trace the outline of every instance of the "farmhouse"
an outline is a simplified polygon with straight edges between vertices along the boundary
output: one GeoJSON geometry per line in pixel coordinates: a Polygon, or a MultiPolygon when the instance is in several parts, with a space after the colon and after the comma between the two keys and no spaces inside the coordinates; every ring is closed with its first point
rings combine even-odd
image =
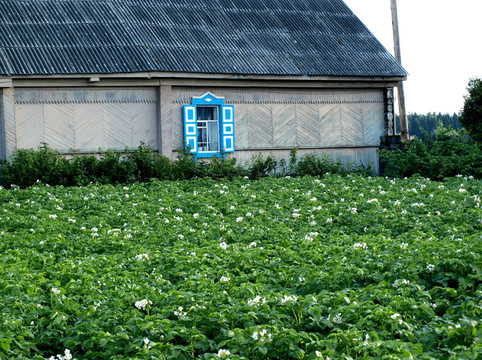
{"type": "Polygon", "coordinates": [[[283,158],[296,146],[301,154],[308,152],[325,152],[345,162],[377,163],[381,136],[393,135],[393,85],[407,77],[406,72],[341,0],[11,0],[0,2],[0,158],[7,158],[18,148],[36,148],[44,142],[62,152],[96,152],[99,148],[122,150],[139,146],[141,142],[172,158],[186,143],[197,157],[208,157],[226,154],[243,162],[259,152],[283,158]]]}

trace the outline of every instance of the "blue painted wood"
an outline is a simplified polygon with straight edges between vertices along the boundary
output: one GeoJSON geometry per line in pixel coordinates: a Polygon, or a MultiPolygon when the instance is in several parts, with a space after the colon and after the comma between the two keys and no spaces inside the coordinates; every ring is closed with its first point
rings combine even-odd
{"type": "Polygon", "coordinates": [[[184,140],[186,151],[188,146],[190,147],[190,152],[196,155],[198,151],[197,140],[197,125],[196,106],[190,105],[183,105],[184,131],[184,140]]]}
{"type": "Polygon", "coordinates": [[[235,134],[234,111],[234,105],[224,105],[224,97],[218,97],[208,92],[200,96],[192,96],[192,105],[183,105],[184,131],[184,139],[186,146],[189,145],[192,153],[199,157],[206,158],[218,156],[221,156],[225,153],[231,153],[235,152],[235,134]],[[219,140],[221,151],[199,151],[197,136],[197,119],[196,110],[198,106],[214,106],[218,107],[219,119],[219,140]]]}
{"type": "Polygon", "coordinates": [[[221,107],[222,111],[221,126],[221,132],[222,146],[225,153],[231,153],[235,152],[235,136],[234,113],[234,105],[225,105],[221,107]]]}
{"type": "Polygon", "coordinates": [[[192,104],[196,106],[203,105],[217,105],[221,106],[224,105],[224,97],[218,97],[214,95],[209,92],[206,93],[198,97],[197,96],[193,96],[192,100],[192,104]]]}

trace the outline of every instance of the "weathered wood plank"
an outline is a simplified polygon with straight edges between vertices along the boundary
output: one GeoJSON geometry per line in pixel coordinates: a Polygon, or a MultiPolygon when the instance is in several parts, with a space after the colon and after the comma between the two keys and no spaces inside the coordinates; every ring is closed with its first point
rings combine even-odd
{"type": "Polygon", "coordinates": [[[15,88],[15,100],[16,104],[50,104],[73,103],[77,104],[82,103],[86,104],[99,103],[116,103],[120,102],[125,103],[156,103],[156,92],[155,88],[33,88],[29,89],[15,88]]]}
{"type": "Polygon", "coordinates": [[[77,104],[74,109],[74,115],[73,120],[75,128],[75,141],[74,148],[78,150],[87,151],[97,151],[104,143],[104,135],[103,104],[77,104]]]}
{"type": "Polygon", "coordinates": [[[4,125],[5,125],[4,121],[3,96],[2,82],[0,79],[0,160],[4,160],[6,157],[6,152],[5,154],[6,149],[5,138],[5,130],[4,125]]]}
{"type": "Polygon", "coordinates": [[[319,111],[319,106],[315,104],[303,104],[301,105],[296,105],[295,109],[296,113],[297,141],[298,146],[321,146],[320,122],[319,111]]]}
{"type": "Polygon", "coordinates": [[[292,104],[277,104],[272,106],[273,128],[273,138],[275,146],[290,146],[294,147],[297,146],[296,118],[295,115],[295,106],[292,104]]]}
{"type": "Polygon", "coordinates": [[[324,104],[319,106],[320,130],[321,142],[321,146],[336,146],[341,144],[341,113],[340,104],[324,104]]]}
{"type": "Polygon", "coordinates": [[[157,111],[155,104],[147,103],[139,103],[135,104],[130,104],[129,108],[130,110],[130,117],[129,122],[132,129],[132,138],[129,147],[138,147],[142,141],[143,142],[154,150],[159,150],[158,146],[157,111]]]}
{"type": "Polygon", "coordinates": [[[380,143],[380,136],[382,136],[384,132],[384,109],[383,104],[377,103],[367,103],[362,105],[362,110],[364,126],[363,125],[364,136],[364,145],[373,145],[378,146],[380,143]]]}
{"type": "Polygon", "coordinates": [[[235,143],[236,149],[245,149],[249,147],[249,137],[248,133],[249,125],[248,119],[249,109],[249,105],[241,104],[235,107],[235,135],[236,133],[235,143]]]}
{"type": "Polygon", "coordinates": [[[186,104],[191,102],[193,96],[199,96],[209,91],[217,96],[221,96],[225,98],[226,103],[233,104],[251,104],[255,103],[274,104],[323,104],[360,103],[383,102],[382,89],[302,89],[289,86],[277,88],[261,88],[251,87],[243,88],[238,86],[242,84],[237,83],[238,87],[219,87],[215,86],[207,87],[187,87],[173,86],[173,103],[186,104]]]}
{"type": "Polygon", "coordinates": [[[359,145],[364,143],[363,138],[363,122],[362,109],[361,104],[355,104],[341,104],[341,111],[342,133],[341,131],[342,144],[347,145],[359,145]]]}
{"type": "Polygon", "coordinates": [[[182,105],[173,103],[172,106],[172,119],[173,117],[172,126],[172,142],[173,150],[176,151],[183,148],[184,135],[183,122],[183,118],[182,105]]]}
{"type": "Polygon", "coordinates": [[[14,143],[18,149],[23,148],[31,148],[36,149],[42,142],[46,142],[44,125],[45,126],[43,109],[45,105],[39,104],[34,105],[18,105],[15,110],[15,121],[17,138],[14,143]]]}
{"type": "Polygon", "coordinates": [[[132,127],[130,123],[131,118],[130,109],[126,104],[105,104],[103,108],[104,118],[104,142],[103,147],[111,149],[122,149],[126,146],[132,146],[132,127]]]}
{"type": "Polygon", "coordinates": [[[171,158],[173,155],[173,122],[175,121],[172,116],[172,87],[163,85],[159,87],[160,100],[159,101],[159,122],[158,127],[160,134],[159,134],[161,141],[161,148],[159,149],[162,154],[171,158]]]}
{"type": "Polygon", "coordinates": [[[96,151],[100,148],[123,149],[127,146],[131,148],[137,147],[143,141],[157,151],[157,108],[155,96],[156,90],[148,89],[94,89],[23,89],[18,92],[15,98],[17,115],[16,124],[18,137],[16,147],[36,147],[42,142],[46,142],[52,147],[67,152],[71,147],[78,151],[96,151]]]}
{"type": "Polygon", "coordinates": [[[74,104],[43,104],[44,112],[44,123],[45,141],[50,147],[61,150],[67,150],[74,147],[75,143],[74,114],[74,104]]]}
{"type": "Polygon", "coordinates": [[[249,147],[256,147],[273,146],[273,133],[272,106],[261,104],[252,104],[249,106],[248,117],[248,135],[249,147]]]}

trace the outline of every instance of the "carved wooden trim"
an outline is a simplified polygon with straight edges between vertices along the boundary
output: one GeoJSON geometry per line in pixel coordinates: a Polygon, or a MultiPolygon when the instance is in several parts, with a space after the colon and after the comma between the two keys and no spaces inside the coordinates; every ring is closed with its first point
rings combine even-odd
{"type": "Polygon", "coordinates": [[[385,131],[386,135],[391,136],[395,135],[396,130],[395,127],[394,104],[394,97],[393,88],[387,88],[384,93],[385,119],[384,124],[385,122],[385,131]]]}
{"type": "Polygon", "coordinates": [[[103,104],[151,103],[157,103],[157,93],[154,88],[105,88],[63,89],[59,88],[55,89],[23,88],[15,88],[15,104],[103,104]]]}
{"type": "Polygon", "coordinates": [[[243,88],[211,88],[173,87],[173,95],[172,100],[173,104],[190,104],[193,96],[199,95],[208,91],[224,96],[226,104],[338,104],[361,103],[383,103],[384,100],[380,89],[360,89],[356,90],[348,89],[290,89],[253,88],[249,89],[243,88]]]}

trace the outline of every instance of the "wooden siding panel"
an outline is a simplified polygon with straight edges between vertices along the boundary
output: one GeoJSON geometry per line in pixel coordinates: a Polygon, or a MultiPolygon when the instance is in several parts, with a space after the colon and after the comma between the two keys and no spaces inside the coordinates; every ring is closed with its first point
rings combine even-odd
{"type": "Polygon", "coordinates": [[[237,130],[237,149],[241,150],[245,140],[244,131],[248,132],[249,148],[257,148],[269,146],[271,135],[273,147],[293,146],[322,147],[331,146],[378,145],[380,136],[383,132],[377,134],[380,128],[375,116],[383,116],[383,89],[310,89],[288,88],[245,88],[223,87],[173,87],[173,104],[190,104],[194,95],[198,96],[208,91],[218,96],[225,97],[226,103],[234,104],[236,112],[240,114],[236,116],[236,122],[242,122],[237,130]],[[266,107],[271,108],[273,129],[270,136],[267,126],[268,122],[264,115],[266,107]],[[243,119],[246,107],[248,107],[248,130],[244,129],[243,119]],[[253,121],[256,111],[260,114],[261,120],[253,121]],[[377,109],[381,109],[381,115],[377,115],[377,109]],[[365,121],[365,116],[370,116],[369,120],[365,121]],[[293,118],[293,108],[295,113],[293,118]]]}
{"type": "Polygon", "coordinates": [[[310,104],[300,104],[296,106],[296,114],[297,136],[297,142],[298,146],[309,146],[313,147],[320,146],[321,142],[320,125],[320,121],[318,105],[310,104]]]}
{"type": "Polygon", "coordinates": [[[367,145],[373,145],[378,146],[380,143],[380,138],[384,133],[385,130],[384,125],[384,107],[382,103],[362,103],[362,109],[364,125],[363,129],[364,131],[364,143],[367,145]]]}
{"type": "MultiPolygon", "coordinates": [[[[0,87],[0,156],[0,160],[4,160],[6,157],[5,150],[6,152],[5,135],[5,129],[4,124],[5,126],[4,109],[4,99],[3,88],[0,87]]],[[[0,80],[0,85],[1,87],[2,81],[2,80],[0,80]]]]}
{"type": "Polygon", "coordinates": [[[319,106],[320,126],[321,146],[336,146],[341,144],[341,113],[340,104],[323,104],[319,106]]]}
{"type": "Polygon", "coordinates": [[[245,149],[249,147],[249,123],[248,119],[249,115],[249,105],[241,104],[235,106],[235,143],[236,149],[245,149]]]}
{"type": "Polygon", "coordinates": [[[352,145],[352,146],[364,144],[364,140],[363,137],[364,133],[363,128],[363,121],[362,108],[361,104],[354,103],[356,104],[341,104],[341,111],[342,133],[341,131],[342,143],[344,145],[352,145]]]}
{"type": "Polygon", "coordinates": [[[131,115],[129,106],[125,104],[107,104],[103,106],[104,120],[104,141],[103,146],[106,148],[122,149],[126,146],[132,146],[132,136],[131,115]]]}
{"type": "Polygon", "coordinates": [[[248,121],[248,135],[249,147],[252,148],[264,147],[273,145],[273,136],[274,128],[273,130],[272,110],[271,106],[263,104],[252,104],[249,106],[248,121]]]}
{"type": "Polygon", "coordinates": [[[74,115],[73,120],[75,128],[75,143],[74,148],[85,151],[97,151],[102,144],[104,144],[104,137],[103,104],[77,104],[74,109],[74,115]]]}
{"type": "Polygon", "coordinates": [[[114,103],[157,103],[156,90],[152,88],[15,88],[15,102],[18,104],[51,104],[72,103],[77,104],[81,103],[88,104],[97,103],[95,104],[114,103]]]}
{"type": "Polygon", "coordinates": [[[41,104],[37,104],[33,105],[18,105],[15,112],[16,132],[18,135],[16,141],[16,148],[30,148],[37,149],[42,142],[46,142],[44,126],[45,127],[43,110],[44,106],[41,104]]]}
{"type": "Polygon", "coordinates": [[[295,106],[292,104],[277,104],[272,106],[273,130],[273,138],[275,146],[290,147],[296,147],[297,145],[296,116],[295,118],[295,106]]]}
{"type": "Polygon", "coordinates": [[[17,132],[17,147],[36,147],[42,142],[46,142],[52,147],[62,151],[68,151],[72,148],[78,151],[96,151],[100,148],[105,149],[109,148],[122,150],[126,147],[137,148],[142,141],[151,146],[154,150],[158,150],[157,105],[157,89],[147,88],[59,89],[45,89],[17,89],[15,95],[16,124],[17,132]]]}
{"type": "Polygon", "coordinates": [[[74,114],[74,104],[44,104],[44,121],[45,141],[50,147],[61,150],[67,150],[74,147],[75,143],[74,114]]]}
{"type": "Polygon", "coordinates": [[[158,150],[157,125],[157,110],[155,104],[147,103],[138,103],[136,104],[130,104],[130,123],[132,127],[132,141],[129,147],[138,147],[142,141],[145,145],[149,146],[154,150],[158,150]]]}

